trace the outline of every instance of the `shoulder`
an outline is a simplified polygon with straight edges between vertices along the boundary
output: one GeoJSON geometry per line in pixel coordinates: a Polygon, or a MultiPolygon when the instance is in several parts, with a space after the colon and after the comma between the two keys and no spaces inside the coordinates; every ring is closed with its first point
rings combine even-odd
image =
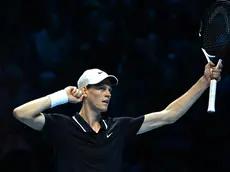
{"type": "Polygon", "coordinates": [[[124,136],[124,138],[129,138],[129,136],[133,136],[137,134],[140,128],[143,123],[144,119],[144,116],[141,116],[137,117],[119,117],[111,118],[108,120],[110,125],[109,125],[110,127],[108,128],[115,129],[115,127],[118,133],[119,131],[120,135],[124,136]]]}
{"type": "Polygon", "coordinates": [[[127,122],[138,121],[142,121],[143,123],[144,119],[144,115],[137,117],[127,117],[129,116],[122,117],[118,117],[112,118],[109,120],[112,120],[114,122],[127,122]]]}
{"type": "Polygon", "coordinates": [[[45,124],[44,128],[49,127],[47,126],[56,127],[54,126],[58,127],[59,125],[59,127],[67,125],[71,122],[71,117],[68,116],[64,114],[54,113],[43,113],[43,114],[45,118],[45,124]]]}
{"type": "Polygon", "coordinates": [[[68,138],[70,133],[69,132],[71,128],[72,130],[72,122],[71,117],[68,116],[64,114],[54,113],[43,113],[43,114],[45,118],[45,123],[41,131],[42,133],[43,139],[49,144],[51,144],[57,146],[61,146],[63,145],[65,140],[68,138]]]}
{"type": "Polygon", "coordinates": [[[55,120],[70,120],[70,117],[64,114],[56,113],[41,113],[46,117],[44,118],[49,118],[55,120]]]}
{"type": "Polygon", "coordinates": [[[124,117],[111,117],[107,119],[107,120],[109,124],[118,125],[128,125],[133,123],[137,123],[142,124],[144,120],[144,115],[137,117],[126,117],[128,116],[124,117]]]}

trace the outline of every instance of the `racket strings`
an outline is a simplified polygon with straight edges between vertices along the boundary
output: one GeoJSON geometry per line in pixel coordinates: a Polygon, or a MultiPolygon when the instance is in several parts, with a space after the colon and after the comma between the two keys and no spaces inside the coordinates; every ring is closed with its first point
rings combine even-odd
{"type": "Polygon", "coordinates": [[[204,48],[209,50],[213,50],[225,47],[230,41],[230,37],[229,35],[230,31],[230,27],[229,23],[230,19],[229,17],[230,6],[228,5],[222,5],[218,6],[215,6],[207,15],[207,17],[205,25],[206,26],[203,31],[203,46],[204,48]]]}

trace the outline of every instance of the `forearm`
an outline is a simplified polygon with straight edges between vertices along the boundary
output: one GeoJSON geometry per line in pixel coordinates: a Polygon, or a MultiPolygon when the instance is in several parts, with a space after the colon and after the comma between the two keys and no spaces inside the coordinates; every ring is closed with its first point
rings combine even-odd
{"type": "Polygon", "coordinates": [[[169,119],[170,117],[170,121],[174,122],[187,112],[188,110],[197,100],[203,93],[207,88],[208,88],[209,84],[204,77],[201,77],[187,92],[177,99],[170,104],[166,107],[165,111],[170,112],[167,114],[170,114],[169,119]]]}
{"type": "Polygon", "coordinates": [[[48,96],[44,96],[46,97],[39,98],[24,104],[14,109],[13,114],[18,118],[30,118],[34,117],[42,112],[47,109],[50,108],[51,104],[50,98],[48,96]]]}

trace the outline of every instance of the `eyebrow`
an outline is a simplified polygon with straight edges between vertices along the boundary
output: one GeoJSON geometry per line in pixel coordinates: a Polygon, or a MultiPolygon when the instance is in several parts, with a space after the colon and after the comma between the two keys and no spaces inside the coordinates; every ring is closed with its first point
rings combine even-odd
{"type": "Polygon", "coordinates": [[[104,84],[100,84],[102,85],[96,85],[96,87],[104,87],[108,88],[110,92],[112,91],[112,87],[110,85],[104,84]]]}
{"type": "Polygon", "coordinates": [[[111,86],[106,84],[101,84],[103,85],[97,85],[100,87],[101,86],[109,88],[107,89],[112,89],[112,87],[111,86]]]}
{"type": "Polygon", "coordinates": [[[108,86],[108,88],[110,91],[111,92],[113,90],[111,86],[108,86]]]}

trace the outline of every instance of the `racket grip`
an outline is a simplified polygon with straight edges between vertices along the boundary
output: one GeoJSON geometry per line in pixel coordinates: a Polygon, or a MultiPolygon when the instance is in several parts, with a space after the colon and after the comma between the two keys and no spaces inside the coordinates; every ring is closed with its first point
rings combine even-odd
{"type": "Polygon", "coordinates": [[[212,81],[211,79],[210,86],[209,94],[209,98],[208,111],[207,109],[208,113],[214,113],[215,111],[215,106],[216,92],[217,80],[213,79],[212,81]]]}

